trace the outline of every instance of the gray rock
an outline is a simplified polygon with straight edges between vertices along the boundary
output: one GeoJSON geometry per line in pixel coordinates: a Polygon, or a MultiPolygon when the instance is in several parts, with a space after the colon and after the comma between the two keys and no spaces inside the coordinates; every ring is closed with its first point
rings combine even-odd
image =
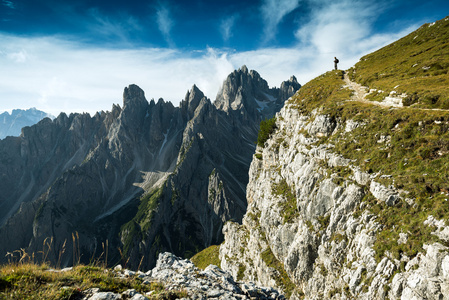
{"type": "Polygon", "coordinates": [[[131,300],[148,300],[148,298],[140,294],[134,294],[136,295],[132,296],[131,300]]]}
{"type": "Polygon", "coordinates": [[[240,284],[234,281],[232,275],[213,265],[208,266],[204,271],[199,270],[188,260],[180,258],[170,253],[166,252],[160,254],[155,268],[152,269],[152,279],[163,283],[167,290],[186,290],[191,299],[207,299],[211,298],[228,299],[246,299],[247,295],[266,295],[265,299],[277,299],[279,292],[273,289],[269,289],[255,285],[251,283],[244,284],[240,284]]]}
{"type": "Polygon", "coordinates": [[[121,299],[121,296],[117,294],[110,292],[99,292],[88,298],[88,300],[116,300],[121,299]]]}
{"type": "Polygon", "coordinates": [[[398,192],[391,188],[388,188],[378,183],[373,180],[370,185],[370,191],[374,196],[375,197],[381,201],[385,202],[388,206],[393,206],[399,201],[399,197],[398,192]]]}

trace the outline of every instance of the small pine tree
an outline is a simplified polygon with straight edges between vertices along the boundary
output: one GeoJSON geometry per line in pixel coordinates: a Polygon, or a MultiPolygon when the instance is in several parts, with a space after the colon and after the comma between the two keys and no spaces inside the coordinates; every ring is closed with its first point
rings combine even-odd
{"type": "Polygon", "coordinates": [[[260,127],[258,135],[257,144],[257,145],[263,147],[265,142],[267,141],[270,136],[274,131],[277,127],[276,126],[276,118],[274,117],[270,119],[261,120],[260,127]]]}

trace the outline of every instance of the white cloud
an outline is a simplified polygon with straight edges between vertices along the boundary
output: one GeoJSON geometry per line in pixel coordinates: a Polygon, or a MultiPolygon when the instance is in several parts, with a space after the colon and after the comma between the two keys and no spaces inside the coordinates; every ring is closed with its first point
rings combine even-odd
{"type": "Polygon", "coordinates": [[[263,34],[264,34],[263,41],[267,42],[273,39],[276,33],[278,24],[282,21],[283,18],[294,10],[299,6],[299,0],[264,0],[262,5],[260,9],[264,23],[264,27],[263,34]]]}
{"type": "Polygon", "coordinates": [[[28,54],[27,54],[26,50],[22,49],[20,51],[16,52],[12,52],[7,54],[7,57],[11,60],[18,63],[22,63],[26,62],[27,58],[28,58],[28,54]]]}
{"type": "Polygon", "coordinates": [[[122,104],[123,89],[130,84],[137,84],[144,90],[148,100],[161,97],[177,105],[194,83],[213,101],[224,79],[235,69],[245,64],[248,68],[257,70],[264,79],[272,86],[277,86],[294,74],[302,83],[319,74],[323,70],[310,63],[311,55],[297,49],[266,49],[244,52],[236,52],[210,48],[198,53],[186,53],[171,49],[155,49],[125,50],[93,48],[81,48],[79,44],[55,38],[21,38],[0,34],[0,40],[5,41],[0,48],[0,62],[2,69],[0,76],[0,111],[10,110],[14,108],[24,108],[36,107],[41,110],[57,115],[60,111],[71,112],[85,112],[94,113],[101,110],[110,110],[113,103],[122,104]],[[27,53],[27,61],[18,63],[8,58],[8,53],[16,53],[23,50],[27,53]]]}
{"type": "Polygon", "coordinates": [[[60,112],[84,112],[94,113],[101,110],[110,110],[113,103],[122,104],[123,89],[130,84],[138,84],[145,92],[148,100],[161,97],[177,105],[194,83],[210,98],[214,99],[221,84],[233,68],[225,52],[208,49],[199,54],[185,53],[171,49],[159,49],[155,48],[134,50],[91,48],[82,48],[79,44],[56,38],[22,38],[0,34],[0,64],[2,68],[0,75],[0,111],[10,110],[14,108],[27,108],[34,107],[56,115],[60,112]],[[26,61],[18,63],[10,58],[21,51],[28,53],[26,61]]]}
{"type": "Polygon", "coordinates": [[[385,8],[381,2],[369,1],[363,0],[359,1],[345,0],[332,2],[321,0],[309,1],[311,9],[309,20],[306,24],[301,24],[295,35],[302,45],[314,47],[317,52],[331,54],[329,55],[358,54],[360,41],[370,38],[372,34],[372,24],[375,19],[385,8]]]}
{"type": "Polygon", "coordinates": [[[221,20],[220,27],[220,32],[224,41],[226,42],[232,37],[233,33],[233,31],[232,31],[236,21],[237,20],[239,16],[238,14],[234,14],[234,15],[229,16],[221,20]]]}
{"type": "Polygon", "coordinates": [[[170,47],[173,47],[174,45],[173,41],[171,37],[171,30],[174,24],[169,8],[166,4],[160,4],[157,8],[156,15],[156,19],[158,27],[164,38],[170,47]]]}
{"type": "MultiPolygon", "coordinates": [[[[298,45],[290,48],[265,48],[252,51],[238,52],[227,49],[208,49],[190,52],[166,48],[130,49],[112,49],[86,46],[60,37],[32,38],[23,38],[0,33],[0,112],[11,109],[36,107],[41,110],[57,115],[60,111],[93,113],[102,110],[110,110],[113,103],[122,104],[122,89],[130,84],[138,84],[145,92],[148,100],[161,97],[177,105],[194,83],[213,101],[223,81],[229,73],[243,65],[255,70],[273,86],[277,86],[292,75],[296,76],[301,84],[333,68],[333,56],[340,58],[339,68],[347,69],[357,62],[360,57],[393,41],[417,28],[413,26],[394,33],[373,33],[372,25],[377,15],[383,11],[381,6],[367,2],[350,2],[346,0],[324,5],[324,0],[315,0],[308,5],[313,8],[308,20],[297,29],[298,45]]],[[[298,1],[285,1],[283,11],[276,11],[275,1],[266,0],[264,4],[265,18],[269,21],[265,31],[270,37],[283,17],[297,7],[298,1]]],[[[126,39],[130,33],[124,24],[132,24],[133,20],[125,17],[119,22],[104,17],[97,11],[91,11],[99,29],[110,35],[117,29],[116,35],[126,39]]],[[[169,40],[173,24],[168,9],[165,13],[162,5],[158,11],[161,32],[165,32],[169,40]]],[[[223,38],[231,37],[235,20],[223,25],[223,38]]]]}

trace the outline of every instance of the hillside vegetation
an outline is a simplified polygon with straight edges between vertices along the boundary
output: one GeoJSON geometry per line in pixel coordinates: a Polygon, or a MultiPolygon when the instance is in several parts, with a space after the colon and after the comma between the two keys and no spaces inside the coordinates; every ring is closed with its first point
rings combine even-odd
{"type": "MultiPolygon", "coordinates": [[[[422,245],[439,239],[430,233],[435,229],[422,223],[431,215],[449,223],[449,110],[428,108],[449,108],[449,23],[447,19],[424,25],[416,31],[396,42],[362,58],[350,72],[357,81],[372,88],[390,91],[395,87],[399,94],[405,92],[413,98],[412,105],[401,108],[388,108],[359,102],[349,101],[352,91],[344,87],[342,71],[329,72],[305,84],[291,100],[302,115],[309,115],[316,109],[342,124],[350,119],[363,125],[348,133],[343,126],[330,137],[322,137],[317,144],[328,143],[333,145],[334,151],[351,160],[364,171],[370,174],[379,174],[377,181],[402,191],[401,200],[395,207],[389,207],[384,203],[377,202],[369,192],[365,198],[367,205],[378,217],[378,221],[386,226],[378,238],[375,247],[378,260],[389,250],[397,259],[402,254],[412,257],[422,250],[422,245]],[[397,245],[400,232],[410,233],[409,243],[397,245]],[[430,69],[422,68],[431,65],[430,69]]],[[[439,242],[449,245],[444,240],[439,242]]]]}
{"type": "Polygon", "coordinates": [[[359,83],[373,89],[378,89],[386,92],[395,91],[399,94],[406,93],[407,97],[403,104],[424,108],[440,108],[449,109],[449,16],[444,19],[430,24],[424,24],[417,30],[403,38],[375,52],[362,57],[351,71],[352,78],[359,83]]]}
{"type": "Polygon", "coordinates": [[[152,291],[151,296],[147,294],[150,299],[174,299],[186,296],[182,291],[166,291],[164,285],[157,282],[143,283],[143,280],[135,276],[124,278],[118,277],[115,271],[98,266],[89,266],[79,265],[72,269],[64,270],[55,270],[50,268],[45,264],[23,263],[15,264],[4,265],[0,267],[0,299],[80,299],[92,293],[93,289],[98,289],[98,291],[121,293],[131,289],[144,294],[152,291]]]}

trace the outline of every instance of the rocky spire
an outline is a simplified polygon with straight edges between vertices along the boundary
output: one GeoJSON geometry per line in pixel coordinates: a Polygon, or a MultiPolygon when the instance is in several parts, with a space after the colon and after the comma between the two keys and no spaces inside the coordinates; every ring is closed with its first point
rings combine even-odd
{"type": "Polygon", "coordinates": [[[244,107],[248,110],[252,111],[255,105],[256,105],[255,100],[265,93],[269,94],[269,88],[267,83],[255,70],[248,71],[248,68],[244,65],[239,69],[230,74],[224,82],[222,87],[217,96],[215,103],[216,107],[225,111],[233,110],[237,110],[244,107]]]}
{"type": "Polygon", "coordinates": [[[293,96],[296,92],[301,86],[298,82],[295,76],[291,76],[289,80],[287,81],[282,82],[281,86],[280,86],[278,99],[284,101],[293,96]]]}
{"type": "Polygon", "coordinates": [[[199,104],[204,97],[205,99],[204,93],[195,85],[193,85],[190,91],[187,91],[187,92],[184,99],[181,103],[180,106],[183,110],[188,112],[188,116],[192,117],[194,113],[199,104]]]}
{"type": "Polygon", "coordinates": [[[149,105],[145,97],[144,92],[141,88],[136,85],[132,84],[127,87],[125,87],[123,95],[123,103],[122,118],[125,123],[133,123],[134,125],[141,124],[141,123],[145,117],[149,105]],[[130,122],[126,121],[129,120],[130,122]]]}

